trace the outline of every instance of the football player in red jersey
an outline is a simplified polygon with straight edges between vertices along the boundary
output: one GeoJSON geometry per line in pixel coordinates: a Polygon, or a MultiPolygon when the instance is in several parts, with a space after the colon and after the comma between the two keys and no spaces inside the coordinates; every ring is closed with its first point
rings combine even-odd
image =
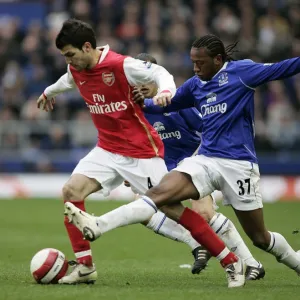
{"type": "MultiPolygon", "coordinates": [[[[38,107],[46,111],[52,111],[54,103],[54,97],[58,94],[73,89],[77,87],[89,110],[94,124],[98,131],[98,142],[96,147],[78,163],[69,180],[63,187],[63,197],[65,202],[67,218],[65,218],[65,224],[78,263],[71,274],[60,279],[60,283],[72,284],[77,283],[93,283],[98,276],[93,261],[89,242],[83,239],[83,235],[75,226],[76,221],[70,213],[69,205],[77,209],[81,212],[85,212],[84,199],[90,194],[99,191],[106,195],[113,189],[122,184],[124,179],[130,182],[135,192],[143,194],[150,188],[156,185],[167,172],[163,158],[164,154],[163,144],[157,133],[147,121],[140,107],[133,100],[132,93],[135,86],[155,82],[158,87],[158,94],[153,98],[158,102],[169,103],[177,90],[172,76],[163,67],[119,54],[111,50],[108,45],[101,47],[96,47],[96,40],[94,32],[90,25],[75,19],[65,21],[56,39],[56,45],[66,60],[68,66],[67,73],[60,78],[57,82],[47,88],[37,101],[38,107]]],[[[224,244],[210,228],[203,218],[195,214],[206,237],[202,239],[203,235],[197,235],[196,239],[226,266],[240,262],[237,257],[226,248],[224,244]]],[[[192,244],[197,243],[183,227],[170,219],[168,219],[170,237],[174,239],[188,240],[192,244]]],[[[145,224],[158,223],[156,212],[145,224]]],[[[138,210],[131,213],[139,215],[138,210]]]]}

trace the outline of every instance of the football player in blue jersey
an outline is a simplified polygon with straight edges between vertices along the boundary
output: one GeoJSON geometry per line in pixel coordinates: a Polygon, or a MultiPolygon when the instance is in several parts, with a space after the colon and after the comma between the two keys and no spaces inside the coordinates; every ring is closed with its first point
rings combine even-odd
{"type": "MultiPolygon", "coordinates": [[[[255,88],[269,81],[281,79],[300,73],[300,57],[289,59],[276,63],[256,63],[248,59],[235,61],[230,56],[236,44],[226,48],[221,40],[213,35],[206,35],[194,41],[190,54],[194,67],[195,76],[186,81],[177,91],[170,103],[154,103],[164,107],[159,111],[165,113],[191,107],[196,107],[202,115],[202,144],[197,156],[187,158],[176,168],[162,179],[159,185],[148,191],[146,195],[158,206],[173,203],[197,196],[204,197],[216,189],[222,191],[225,205],[231,205],[235,212],[245,232],[257,247],[275,256],[276,260],[300,274],[300,254],[293,249],[281,234],[267,230],[264,222],[262,198],[259,189],[260,174],[254,144],[255,131],[254,126],[254,98],[255,88]]],[[[157,111],[157,107],[152,108],[152,101],[146,100],[146,111],[157,111]]],[[[174,214],[173,218],[178,221],[178,215],[174,214]]]]}
{"type": "MultiPolygon", "coordinates": [[[[172,170],[182,161],[186,158],[194,155],[198,152],[201,142],[200,132],[202,131],[202,119],[199,112],[196,108],[188,108],[174,112],[159,114],[145,113],[147,120],[156,130],[164,143],[165,151],[164,159],[169,172],[172,170]]],[[[215,208],[216,206],[211,194],[198,201],[192,201],[192,208],[203,216],[228,247],[238,256],[244,260],[247,266],[246,275],[246,279],[251,280],[256,280],[264,277],[265,273],[263,266],[259,262],[255,260],[232,222],[221,213],[216,213],[215,208]]],[[[195,258],[195,262],[192,271],[193,274],[198,273],[207,265],[210,255],[206,249],[201,246],[197,246],[192,252],[195,258]]],[[[157,87],[155,83],[141,86],[140,89],[145,98],[153,98],[157,93],[157,87]]],[[[146,53],[140,53],[135,58],[156,64],[157,62],[154,57],[146,53]]],[[[159,231],[159,227],[155,230],[159,231]]]]}

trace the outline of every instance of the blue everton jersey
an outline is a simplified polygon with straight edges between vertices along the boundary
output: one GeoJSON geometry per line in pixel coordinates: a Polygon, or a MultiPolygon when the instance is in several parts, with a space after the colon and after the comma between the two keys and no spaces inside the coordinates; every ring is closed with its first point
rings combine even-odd
{"type": "Polygon", "coordinates": [[[286,78],[300,72],[300,58],[294,58],[283,61],[277,63],[269,64],[256,63],[250,60],[243,60],[226,62],[222,68],[210,81],[204,82],[195,76],[186,81],[177,91],[170,105],[164,108],[154,107],[150,101],[146,101],[146,111],[161,112],[168,112],[195,106],[202,115],[202,143],[199,153],[207,156],[249,161],[257,164],[257,159],[254,146],[254,138],[255,134],[254,121],[254,93],[256,87],[269,81],[286,78]]]}
{"type": "Polygon", "coordinates": [[[175,112],[160,114],[151,114],[145,113],[145,117],[158,133],[164,144],[165,148],[165,156],[164,158],[169,171],[176,167],[179,162],[185,158],[193,155],[198,150],[201,140],[199,133],[202,127],[201,118],[198,111],[194,108],[188,108],[190,109],[185,109],[175,112]]]}

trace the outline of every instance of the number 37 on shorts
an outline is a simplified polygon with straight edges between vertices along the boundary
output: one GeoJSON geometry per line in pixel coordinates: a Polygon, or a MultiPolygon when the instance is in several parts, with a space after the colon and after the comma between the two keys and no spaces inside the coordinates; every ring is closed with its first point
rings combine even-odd
{"type": "Polygon", "coordinates": [[[258,165],[247,161],[232,160],[226,159],[214,158],[210,160],[209,168],[215,171],[212,175],[219,184],[219,187],[223,195],[223,205],[230,205],[237,210],[245,211],[254,210],[262,207],[262,200],[259,188],[260,174],[258,165]]]}
{"type": "Polygon", "coordinates": [[[232,205],[235,209],[244,211],[257,209],[262,207],[262,198],[259,189],[260,174],[259,173],[258,165],[248,162],[240,162],[238,170],[232,173],[231,178],[227,182],[224,187],[224,191],[223,195],[225,196],[224,203],[225,205],[228,204],[232,205]]]}
{"type": "Polygon", "coordinates": [[[249,195],[250,195],[251,187],[250,182],[250,178],[247,178],[243,180],[237,180],[237,183],[239,187],[239,193],[237,194],[241,195],[245,195],[245,193],[249,195]]]}

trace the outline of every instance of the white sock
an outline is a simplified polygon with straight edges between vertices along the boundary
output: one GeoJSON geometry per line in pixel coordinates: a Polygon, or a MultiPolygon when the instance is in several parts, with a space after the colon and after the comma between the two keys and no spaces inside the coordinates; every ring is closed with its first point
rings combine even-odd
{"type": "Polygon", "coordinates": [[[248,266],[259,267],[260,263],[255,260],[252,255],[233,223],[226,217],[220,213],[216,213],[210,221],[210,226],[224,242],[229,249],[233,252],[239,257],[243,259],[248,266]]]}
{"type": "Polygon", "coordinates": [[[148,228],[152,230],[156,233],[173,240],[185,243],[190,246],[193,250],[199,246],[201,245],[198,242],[194,240],[189,231],[187,230],[182,226],[171,219],[168,218],[165,214],[160,211],[158,211],[158,212],[154,214],[150,220],[147,225],[147,229],[148,228]]]}
{"type": "Polygon", "coordinates": [[[277,261],[284,264],[294,270],[298,273],[300,273],[300,255],[292,249],[292,248],[281,234],[274,232],[269,232],[271,236],[271,239],[270,244],[266,251],[272,254],[276,257],[277,261]]]}
{"type": "Polygon", "coordinates": [[[102,234],[113,229],[131,224],[140,223],[148,220],[157,212],[157,208],[154,202],[150,198],[143,196],[137,200],[113,210],[103,215],[98,217],[97,220],[99,223],[99,228],[101,228],[101,234],[102,234]]]}

